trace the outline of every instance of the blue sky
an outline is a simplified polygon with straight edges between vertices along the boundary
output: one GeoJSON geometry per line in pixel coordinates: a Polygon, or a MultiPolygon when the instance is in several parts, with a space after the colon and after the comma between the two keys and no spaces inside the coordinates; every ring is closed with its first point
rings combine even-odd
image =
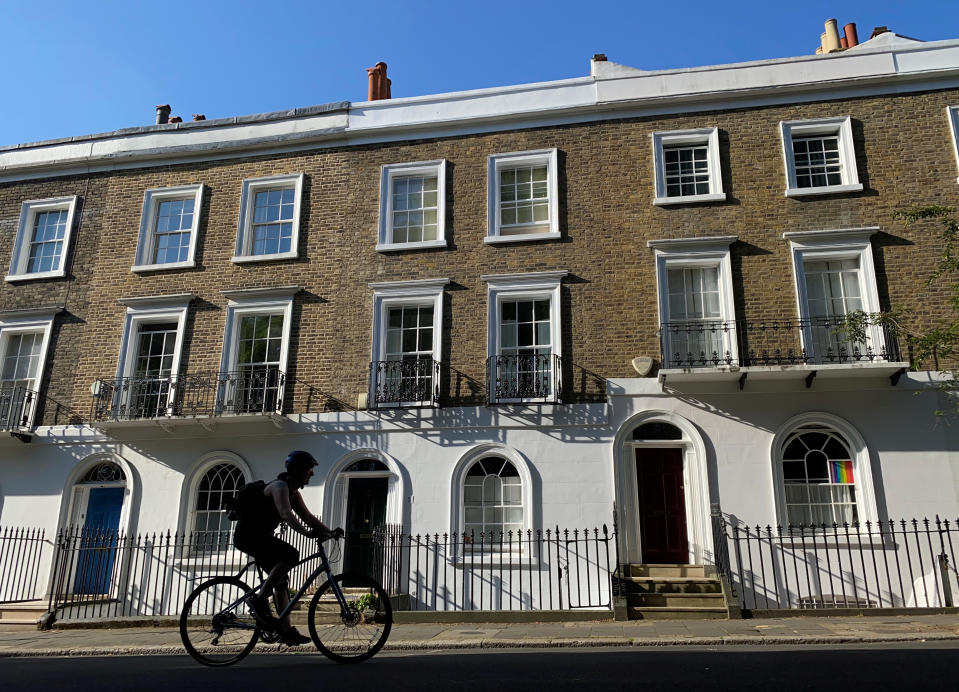
{"type": "Polygon", "coordinates": [[[394,97],[408,96],[586,76],[593,53],[604,52],[613,61],[645,69],[675,68],[814,53],[826,18],[857,23],[861,40],[867,39],[873,27],[882,24],[901,34],[926,40],[959,38],[959,9],[955,0],[774,3],[685,2],[573,2],[569,0],[473,3],[364,0],[360,2],[207,0],[199,2],[84,0],[0,0],[1,53],[5,87],[0,93],[0,145],[77,135],[153,123],[156,103],[169,103],[187,121],[197,112],[212,118],[270,111],[342,100],[365,101],[367,85],[366,69],[380,60],[388,62],[394,97]]]}

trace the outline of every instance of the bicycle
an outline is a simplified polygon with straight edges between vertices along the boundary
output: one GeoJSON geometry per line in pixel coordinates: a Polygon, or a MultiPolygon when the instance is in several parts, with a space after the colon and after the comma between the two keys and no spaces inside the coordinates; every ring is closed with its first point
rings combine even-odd
{"type": "MultiPolygon", "coordinates": [[[[317,558],[322,562],[308,577],[279,617],[287,616],[320,574],[325,572],[326,580],[313,596],[308,609],[308,624],[310,636],[316,648],[328,658],[338,663],[358,663],[373,657],[385,644],[392,626],[392,606],[380,584],[367,575],[356,573],[333,574],[322,540],[318,540],[318,551],[300,560],[294,568],[317,558]]],[[[181,638],[188,653],[201,664],[215,667],[232,665],[246,657],[260,640],[273,643],[279,640],[279,632],[254,614],[248,599],[258,592],[240,578],[256,564],[252,559],[236,575],[214,577],[197,586],[185,601],[179,624],[181,638]]],[[[261,580],[263,572],[257,567],[261,580]]]]}

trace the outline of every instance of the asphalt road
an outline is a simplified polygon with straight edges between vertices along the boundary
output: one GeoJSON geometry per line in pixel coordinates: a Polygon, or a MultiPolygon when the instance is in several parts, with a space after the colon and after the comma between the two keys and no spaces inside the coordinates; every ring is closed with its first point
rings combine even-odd
{"type": "Polygon", "coordinates": [[[387,653],[360,665],[345,666],[331,663],[318,654],[288,655],[253,655],[230,669],[209,669],[194,663],[188,656],[169,656],[0,659],[0,690],[115,690],[181,692],[228,690],[247,692],[254,690],[385,690],[524,690],[528,692],[554,692],[558,690],[760,690],[767,692],[790,690],[920,690],[924,692],[959,689],[959,644],[921,643],[890,646],[755,647],[606,649],[494,650],[387,653]]]}

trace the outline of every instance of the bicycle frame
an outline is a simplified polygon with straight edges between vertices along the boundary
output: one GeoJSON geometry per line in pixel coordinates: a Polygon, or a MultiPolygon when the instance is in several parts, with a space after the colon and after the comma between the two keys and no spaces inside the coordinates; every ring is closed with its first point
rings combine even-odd
{"type": "MultiPolygon", "coordinates": [[[[348,617],[347,602],[337,582],[333,579],[332,570],[323,544],[319,542],[319,550],[301,559],[292,566],[291,570],[317,557],[321,557],[321,564],[305,579],[303,584],[290,601],[286,608],[278,614],[279,619],[283,619],[290,614],[297,603],[321,573],[325,573],[328,581],[340,607],[341,617],[348,617]]],[[[258,587],[246,593],[240,598],[220,611],[224,613],[232,611],[256,592],[258,587]]],[[[239,578],[257,563],[250,561],[235,576],[239,578]]],[[[246,627],[242,625],[233,626],[246,627]]]]}

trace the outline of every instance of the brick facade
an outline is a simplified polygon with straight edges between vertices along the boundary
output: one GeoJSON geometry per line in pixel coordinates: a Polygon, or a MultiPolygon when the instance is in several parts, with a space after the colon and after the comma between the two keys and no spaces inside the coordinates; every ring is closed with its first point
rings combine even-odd
{"type": "Polygon", "coordinates": [[[92,381],[115,374],[125,311],[118,298],[193,292],[180,372],[210,372],[219,369],[225,318],[224,289],[297,285],[288,372],[296,384],[287,408],[295,412],[349,408],[367,388],[373,303],[369,282],[449,277],[444,306],[444,405],[476,404],[484,400],[487,298],[481,275],[568,269],[563,288],[563,350],[575,401],[603,396],[602,377],[634,377],[629,360],[638,355],[659,356],[655,263],[647,239],[734,235],[739,239],[731,248],[737,319],[796,318],[795,281],[785,232],[881,226],[872,240],[880,303],[910,309],[920,329],[949,314],[945,286],[925,287],[941,253],[935,224],[905,225],[891,217],[896,207],[919,203],[959,206],[959,193],[946,108],[959,102],[959,89],[917,93],[634,119],[609,120],[554,127],[360,146],[322,148],[307,152],[125,170],[84,176],[0,185],[0,260],[9,263],[22,200],[77,194],[82,202],[64,279],[0,284],[0,310],[61,304],[43,382],[48,395],[87,416],[92,381]],[[487,155],[554,147],[559,150],[560,240],[487,246],[487,155]],[[376,252],[381,164],[447,159],[447,249],[376,252]],[[851,115],[862,192],[795,199],[784,197],[785,179],[779,121],[851,115]],[[299,259],[237,265],[231,262],[237,231],[241,183],[245,178],[305,172],[299,259]],[[654,207],[651,132],[718,126],[726,202],[654,207]],[[200,183],[207,186],[199,221],[196,269],[132,273],[143,195],[146,189],[200,183]]]}

